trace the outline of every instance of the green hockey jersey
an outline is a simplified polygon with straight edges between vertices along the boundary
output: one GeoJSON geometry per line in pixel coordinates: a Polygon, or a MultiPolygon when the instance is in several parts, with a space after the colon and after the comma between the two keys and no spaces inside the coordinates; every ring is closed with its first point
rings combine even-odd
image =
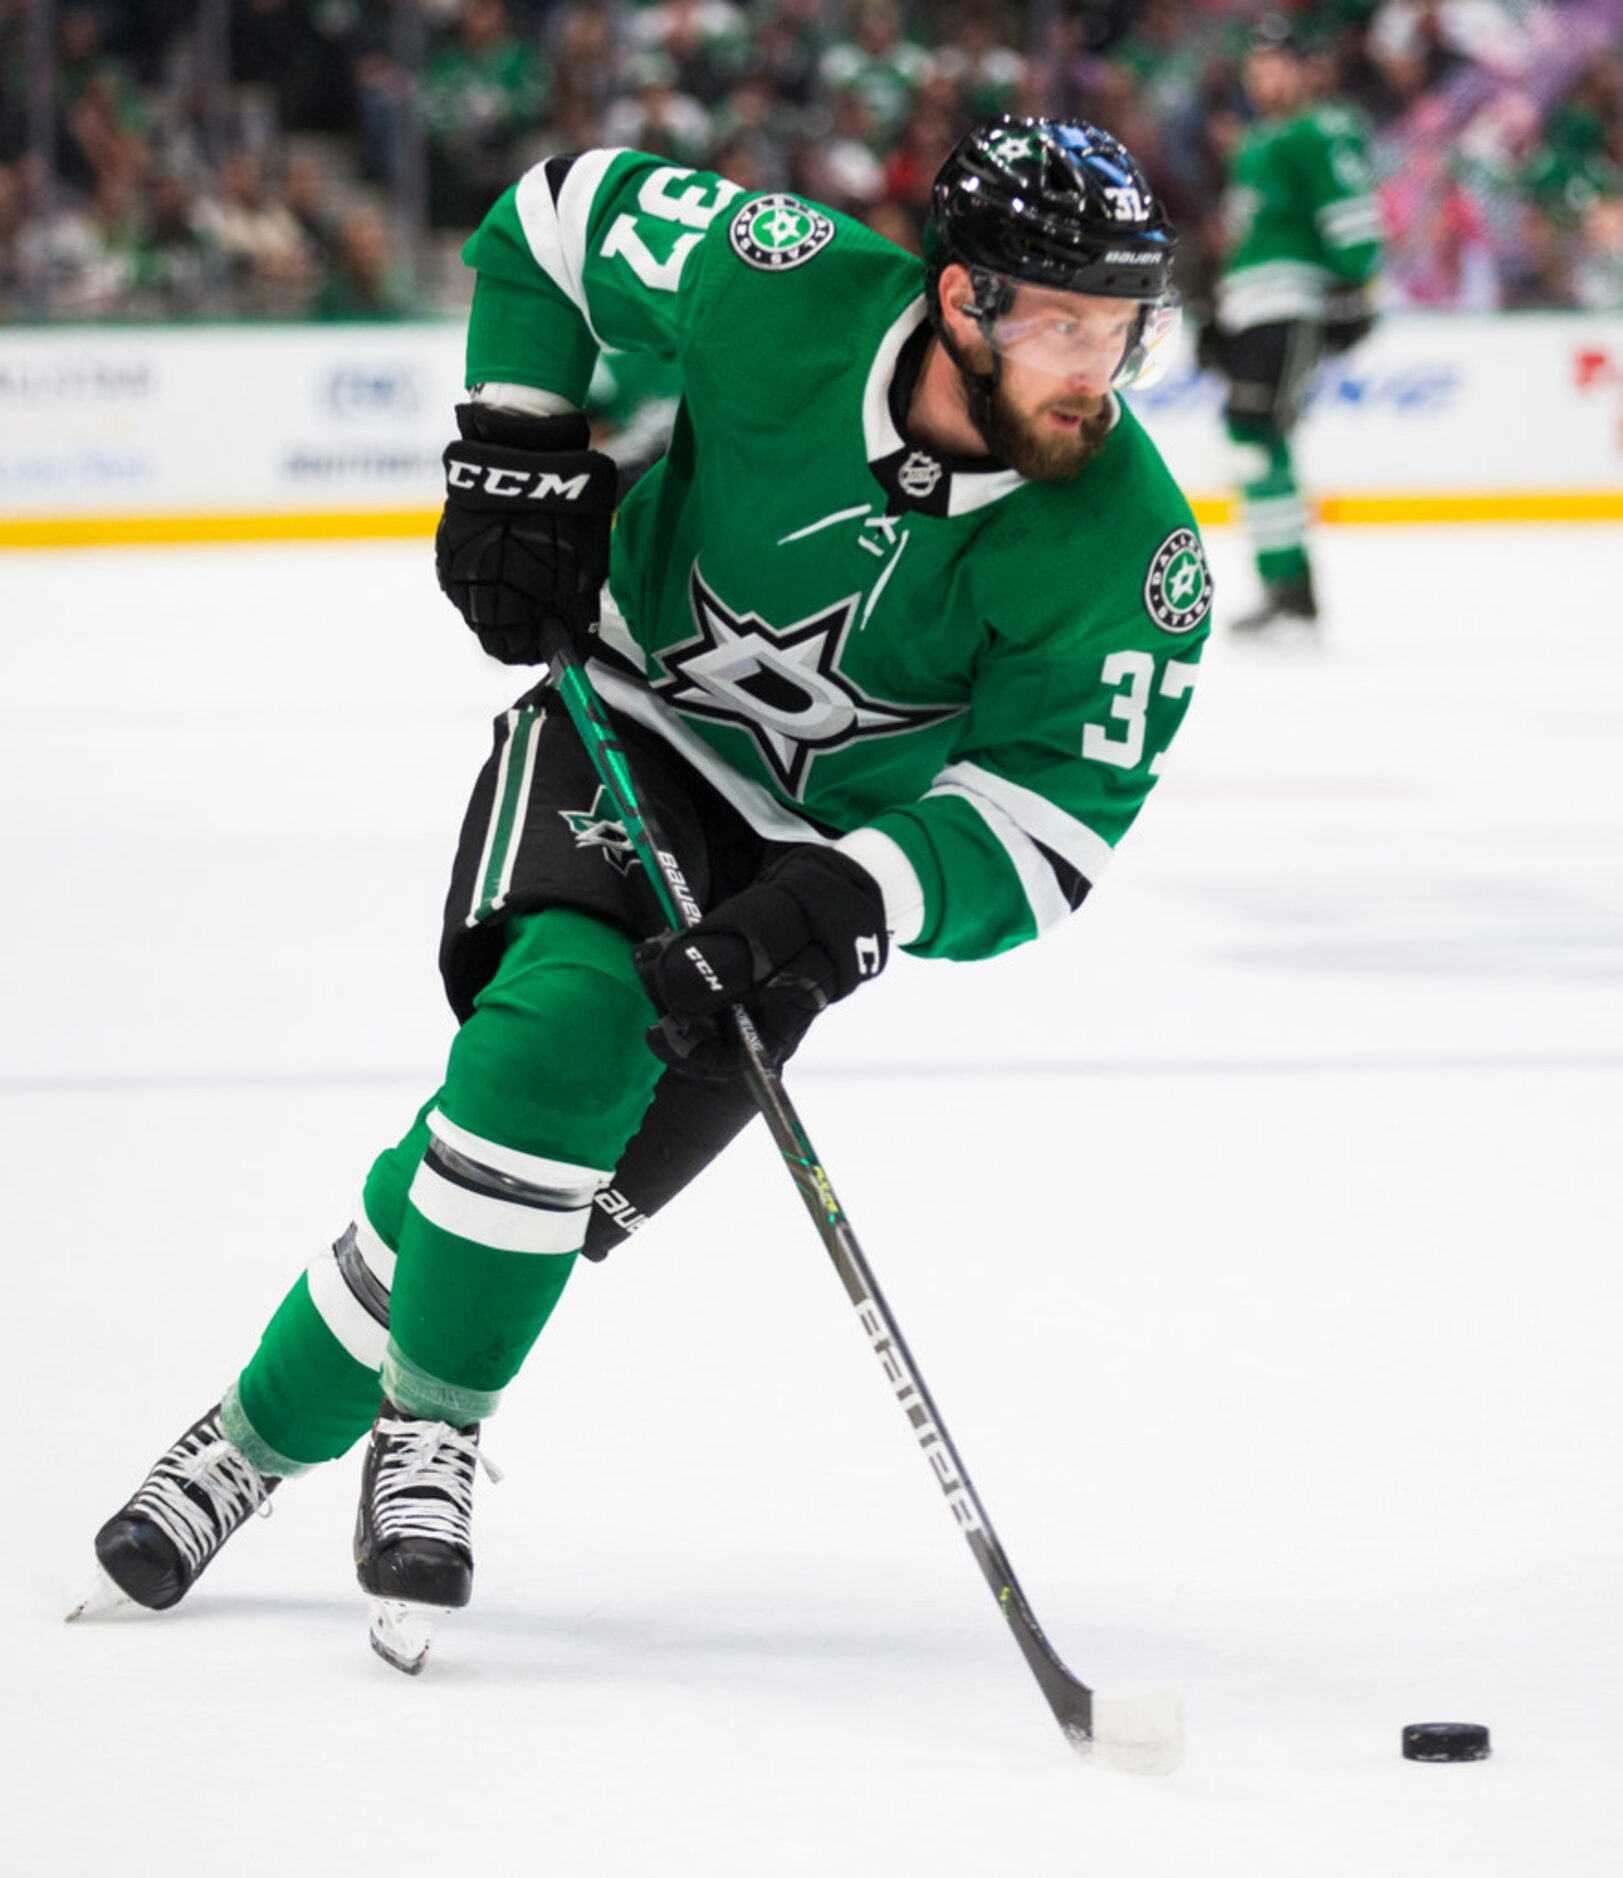
{"type": "Polygon", "coordinates": [[[1226,256],[1217,285],[1218,326],[1230,334],[1277,321],[1321,317],[1329,295],[1369,280],[1381,261],[1381,227],[1360,120],[1345,107],[1322,105],[1289,117],[1260,121],[1244,135],[1235,154],[1224,204],[1226,256]]]}
{"type": "Polygon", "coordinates": [[[632,152],[602,150],[537,166],[496,205],[463,252],[478,274],[468,340],[467,382],[529,386],[582,402],[599,347],[651,351],[679,367],[684,392],[669,451],[619,510],[594,681],[608,705],[662,736],[768,838],[839,841],[879,878],[897,941],[926,956],[985,957],[1035,936],[1078,906],[1143,804],[1189,701],[1210,610],[1211,582],[1189,508],[1136,419],[1119,405],[1105,449],[1070,483],[1032,483],[993,462],[948,459],[906,438],[896,380],[926,340],[922,263],[856,223],[790,196],[748,196],[730,181],[632,152]]]}

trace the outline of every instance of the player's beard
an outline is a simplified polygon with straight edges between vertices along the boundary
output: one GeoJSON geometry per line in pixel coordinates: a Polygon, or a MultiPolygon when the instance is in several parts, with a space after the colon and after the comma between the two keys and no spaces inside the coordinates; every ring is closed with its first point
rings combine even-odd
{"type": "Polygon", "coordinates": [[[1104,448],[1111,426],[1109,397],[1042,397],[1028,414],[1011,398],[1006,371],[1000,369],[989,346],[981,343],[968,350],[959,348],[946,332],[941,333],[944,347],[958,370],[968,416],[992,454],[1030,481],[1061,481],[1073,479],[1104,448]],[[1055,429],[1042,424],[1043,413],[1052,406],[1083,411],[1082,420],[1074,430],[1055,429]]]}
{"type": "Polygon", "coordinates": [[[982,409],[980,427],[993,454],[1031,481],[1061,481],[1073,479],[1103,449],[1111,428],[1109,397],[1044,399],[1032,412],[1022,411],[1011,399],[1005,377],[999,374],[982,409]],[[1045,413],[1052,407],[1082,411],[1081,420],[1074,429],[1056,429],[1045,424],[1045,413]]]}

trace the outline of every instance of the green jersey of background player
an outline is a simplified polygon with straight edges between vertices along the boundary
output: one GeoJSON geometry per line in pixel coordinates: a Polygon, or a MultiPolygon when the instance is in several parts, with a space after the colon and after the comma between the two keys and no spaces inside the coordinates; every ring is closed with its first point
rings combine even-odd
{"type": "Polygon", "coordinates": [[[1381,228],[1360,119],[1350,108],[1311,99],[1308,62],[1286,23],[1269,19],[1258,28],[1244,64],[1245,90],[1257,117],[1233,153],[1224,205],[1226,250],[1216,290],[1216,320],[1201,354],[1230,380],[1225,417],[1239,472],[1241,507],[1263,590],[1262,605],[1232,623],[1241,632],[1309,624],[1319,616],[1306,544],[1306,511],[1292,459],[1291,440],[1312,375],[1325,353],[1344,351],[1365,338],[1373,323],[1371,291],[1381,256],[1381,228]]]}
{"type": "Polygon", "coordinates": [[[688,882],[711,912],[679,942],[660,938],[657,904],[564,715],[539,685],[503,715],[470,807],[447,906],[441,968],[461,1023],[443,1085],[371,1171],[355,1222],[295,1283],[244,1371],[97,1536],[98,1558],[124,1595],[159,1609],[178,1600],[253,1506],[284,1477],[342,1453],[370,1429],[356,1546],[379,1649],[402,1668],[422,1664],[425,1612],[466,1603],[472,1582],[470,1507],[479,1431],[548,1318],[605,1194],[638,1202],[638,1152],[687,1176],[728,1133],[705,1119],[737,1098],[728,1007],[742,1000],[780,1061],[819,1009],[878,976],[893,945],[930,957],[978,959],[1030,940],[1078,908],[1144,801],[1190,699],[1212,594],[1189,509],[1118,392],[1163,359],[1177,320],[1168,285],[1173,235],[1135,162],[1115,140],[1086,126],[1007,118],[964,139],[938,178],[925,267],[855,223],[790,196],[747,196],[727,180],[621,150],[545,162],[501,200],[466,249],[478,276],[437,556],[442,585],[492,654],[535,663],[543,620],[563,622],[584,652],[688,882]],[[683,397],[668,455],[633,490],[609,539],[614,466],[587,447],[582,402],[600,345],[660,355],[679,370],[683,397]]]}

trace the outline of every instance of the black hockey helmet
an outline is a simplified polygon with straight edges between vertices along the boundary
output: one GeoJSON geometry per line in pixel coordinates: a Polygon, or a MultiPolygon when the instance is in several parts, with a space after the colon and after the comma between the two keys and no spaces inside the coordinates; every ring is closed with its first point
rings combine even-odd
{"type": "Polygon", "coordinates": [[[971,131],[953,148],[935,179],[924,241],[930,318],[940,326],[939,282],[944,267],[955,262],[968,268],[976,289],[976,315],[990,340],[992,323],[1007,307],[1018,283],[1139,302],[1144,310],[1117,377],[1119,386],[1142,381],[1151,339],[1164,340],[1176,326],[1177,297],[1170,278],[1177,235],[1137,161],[1117,138],[1087,123],[1005,115],[971,131]]]}
{"type": "Polygon", "coordinates": [[[1176,235],[1138,163],[1117,138],[1091,125],[1043,118],[1004,116],[969,132],[952,150],[935,179],[925,235],[925,255],[932,285],[950,261],[1042,285],[1110,297],[1157,301],[1168,293],[1176,235]]]}

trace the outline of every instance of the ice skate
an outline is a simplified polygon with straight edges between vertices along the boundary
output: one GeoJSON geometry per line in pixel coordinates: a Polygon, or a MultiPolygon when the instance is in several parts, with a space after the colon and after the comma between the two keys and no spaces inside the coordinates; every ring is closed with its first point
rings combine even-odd
{"type": "Polygon", "coordinates": [[[218,1403],[159,1458],[136,1493],[96,1534],[95,1549],[100,1571],[93,1590],[69,1613],[69,1620],[97,1615],[129,1602],[160,1611],[178,1604],[231,1535],[257,1510],[268,1510],[268,1500],[281,1478],[262,1474],[223,1433],[218,1403]]]}
{"type": "Polygon", "coordinates": [[[494,1481],[500,1473],[479,1451],[479,1423],[458,1428],[446,1423],[413,1418],[385,1399],[373,1429],[364,1470],[355,1541],[357,1575],[362,1588],[372,1595],[371,1644],[378,1655],[408,1675],[423,1668],[439,1615],[469,1603],[472,1586],[471,1510],[475,1469],[482,1465],[494,1481]]]}
{"type": "Polygon", "coordinates": [[[1236,638],[1254,641],[1293,640],[1304,642],[1316,639],[1319,614],[1310,573],[1269,584],[1258,606],[1231,621],[1229,629],[1236,638]]]}

